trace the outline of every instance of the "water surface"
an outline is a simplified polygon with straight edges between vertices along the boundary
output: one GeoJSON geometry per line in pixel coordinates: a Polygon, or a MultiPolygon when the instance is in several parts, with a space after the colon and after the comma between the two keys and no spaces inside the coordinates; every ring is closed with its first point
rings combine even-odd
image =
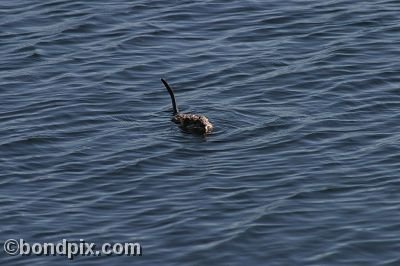
{"type": "MultiPolygon", "coordinates": [[[[0,103],[0,242],[10,238],[22,238],[30,242],[54,242],[84,239],[88,242],[140,242],[144,256],[78,257],[72,262],[81,265],[400,265],[399,179],[400,159],[399,133],[400,127],[400,2],[387,0],[357,1],[342,0],[322,1],[115,1],[108,3],[58,0],[38,1],[18,0],[0,3],[0,103]],[[180,110],[206,114],[215,125],[215,133],[205,138],[183,133],[170,121],[171,105],[169,95],[159,80],[163,76],[174,87],[180,110]]],[[[0,250],[1,265],[71,265],[66,257],[8,256],[0,250]]]]}

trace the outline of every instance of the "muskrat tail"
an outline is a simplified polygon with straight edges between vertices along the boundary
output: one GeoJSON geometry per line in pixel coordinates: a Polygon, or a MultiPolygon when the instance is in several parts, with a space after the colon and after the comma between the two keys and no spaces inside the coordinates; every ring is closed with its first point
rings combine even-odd
{"type": "Polygon", "coordinates": [[[172,102],[173,107],[174,115],[178,113],[179,112],[176,102],[174,94],[172,89],[165,80],[161,78],[161,80],[164,85],[168,91],[170,95],[172,102]]]}

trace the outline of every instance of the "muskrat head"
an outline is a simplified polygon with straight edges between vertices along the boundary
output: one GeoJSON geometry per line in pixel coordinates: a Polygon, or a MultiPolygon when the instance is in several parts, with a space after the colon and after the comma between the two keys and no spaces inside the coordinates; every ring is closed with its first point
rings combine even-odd
{"type": "Polygon", "coordinates": [[[197,127],[201,129],[202,133],[210,133],[212,130],[213,129],[213,125],[209,122],[208,118],[204,116],[200,116],[197,122],[198,123],[197,127]]]}

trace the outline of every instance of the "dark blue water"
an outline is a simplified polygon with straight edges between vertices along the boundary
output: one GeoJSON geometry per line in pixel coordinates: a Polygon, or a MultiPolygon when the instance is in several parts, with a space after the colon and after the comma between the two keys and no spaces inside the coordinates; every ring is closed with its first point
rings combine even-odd
{"type": "Polygon", "coordinates": [[[116,1],[14,0],[0,2],[0,265],[191,265],[400,265],[400,2],[391,0],[352,1],[348,0],[315,1],[116,1]],[[32,243],[83,239],[88,242],[140,242],[144,256],[76,257],[72,262],[61,256],[8,256],[1,248],[7,238],[22,238],[32,243]],[[170,121],[172,103],[160,80],[163,76],[173,85],[181,110],[206,114],[216,127],[214,133],[205,138],[184,133],[170,121]]]}

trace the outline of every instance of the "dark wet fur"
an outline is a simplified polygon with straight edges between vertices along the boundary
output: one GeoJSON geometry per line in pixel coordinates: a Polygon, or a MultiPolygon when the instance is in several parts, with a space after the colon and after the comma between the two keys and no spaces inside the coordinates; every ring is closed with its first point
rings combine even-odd
{"type": "Polygon", "coordinates": [[[176,123],[185,131],[193,133],[204,134],[210,134],[214,126],[209,122],[208,118],[202,115],[194,114],[180,113],[176,103],[175,97],[172,89],[167,82],[163,78],[161,80],[167,89],[171,97],[173,107],[174,115],[171,120],[176,123]]]}

